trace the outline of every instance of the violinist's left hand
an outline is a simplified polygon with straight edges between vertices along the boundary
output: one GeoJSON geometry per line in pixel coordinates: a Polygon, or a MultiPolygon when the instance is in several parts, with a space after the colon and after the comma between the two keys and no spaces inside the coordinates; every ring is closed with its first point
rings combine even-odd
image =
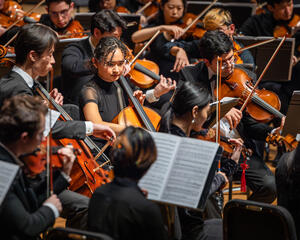
{"type": "Polygon", "coordinates": [[[277,134],[281,135],[281,132],[285,123],[285,121],[286,117],[282,117],[281,121],[281,125],[278,127],[272,130],[272,134],[277,134]]]}
{"type": "Polygon", "coordinates": [[[176,81],[171,79],[172,78],[165,78],[162,74],[160,77],[160,81],[156,86],[154,89],[154,96],[157,98],[161,98],[159,97],[167,93],[171,90],[174,90],[176,87],[176,81]]]}
{"type": "Polygon", "coordinates": [[[144,94],[143,93],[141,90],[136,90],[133,94],[133,96],[137,98],[139,101],[142,106],[144,103],[144,102],[146,95],[144,94]]]}
{"type": "Polygon", "coordinates": [[[116,138],[115,132],[108,126],[101,124],[95,124],[94,122],[93,127],[93,136],[109,141],[109,140],[113,142],[116,138]]]}
{"type": "Polygon", "coordinates": [[[55,88],[50,92],[50,96],[54,99],[56,103],[62,106],[63,104],[63,98],[64,98],[60,92],[57,92],[59,91],[55,88]]]}
{"type": "Polygon", "coordinates": [[[228,141],[234,145],[235,146],[232,156],[231,154],[231,159],[237,163],[239,162],[240,157],[244,141],[240,138],[237,139],[229,139],[228,141]]]}

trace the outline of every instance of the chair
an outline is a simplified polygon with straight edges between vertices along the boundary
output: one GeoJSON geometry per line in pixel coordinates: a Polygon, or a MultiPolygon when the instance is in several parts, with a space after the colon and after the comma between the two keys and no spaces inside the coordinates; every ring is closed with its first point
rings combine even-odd
{"type": "Polygon", "coordinates": [[[278,206],[246,200],[239,200],[235,199],[230,201],[225,205],[223,221],[223,240],[236,240],[240,239],[247,240],[263,240],[267,239],[278,240],[295,240],[297,239],[294,221],[290,213],[285,208],[278,206]]]}
{"type": "Polygon", "coordinates": [[[48,240],[71,240],[75,239],[78,240],[82,239],[89,240],[112,240],[114,239],[105,234],[98,233],[87,231],[80,230],[71,228],[64,228],[58,227],[56,228],[52,228],[47,234],[45,239],[48,240]]]}

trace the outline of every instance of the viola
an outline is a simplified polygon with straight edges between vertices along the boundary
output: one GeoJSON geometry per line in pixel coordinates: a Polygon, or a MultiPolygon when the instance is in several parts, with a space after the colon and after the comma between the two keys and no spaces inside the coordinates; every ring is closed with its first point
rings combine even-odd
{"type": "Polygon", "coordinates": [[[157,128],[161,118],[155,111],[149,108],[141,106],[140,102],[133,96],[133,92],[126,79],[122,76],[118,80],[123,89],[127,94],[131,101],[134,107],[133,108],[130,106],[124,109],[114,118],[112,122],[124,125],[128,125],[128,124],[141,127],[145,127],[147,130],[152,131],[156,131],[157,128]]]}
{"type": "MultiPolygon", "coordinates": [[[[263,89],[260,90],[256,89],[254,93],[251,97],[250,101],[247,105],[246,110],[252,118],[258,121],[263,122],[267,122],[271,121],[275,117],[281,118],[285,116],[279,111],[281,104],[278,96],[274,93],[270,91],[263,89]]],[[[252,80],[244,70],[235,67],[233,74],[222,80],[221,89],[221,99],[224,97],[235,97],[240,98],[240,104],[242,104],[247,98],[253,89],[252,80]]]]}
{"type": "MultiPolygon", "coordinates": [[[[90,197],[92,195],[96,188],[102,185],[111,181],[110,177],[112,176],[110,169],[104,169],[103,166],[105,165],[109,165],[110,161],[104,153],[100,156],[106,161],[100,166],[96,161],[96,160],[90,150],[94,150],[98,152],[101,152],[97,145],[87,136],[84,140],[64,139],[58,139],[60,145],[67,146],[68,144],[72,144],[74,148],[81,150],[81,154],[77,156],[77,161],[74,162],[73,167],[71,171],[70,177],[72,178],[69,189],[90,197]]],[[[42,87],[40,83],[36,82],[35,89],[44,99],[50,101],[54,108],[61,113],[61,118],[66,121],[73,120],[64,110],[60,105],[58,105],[45,89],[42,87]]],[[[99,155],[96,156],[99,157],[99,155]]]]}
{"type": "Polygon", "coordinates": [[[291,37],[299,30],[300,19],[300,15],[294,14],[293,18],[290,20],[288,24],[278,25],[274,28],[273,36],[276,37],[284,37],[282,36],[291,37]]]}
{"type": "MultiPolygon", "coordinates": [[[[25,13],[24,12],[22,9],[22,8],[17,2],[13,1],[6,1],[5,0],[3,9],[1,10],[0,17],[0,25],[5,28],[7,28],[15,22],[15,21],[24,16],[25,13]]],[[[33,19],[37,22],[38,22],[41,16],[41,14],[35,13],[31,13],[26,17],[29,17],[33,19]]],[[[25,25],[25,22],[22,20],[17,23],[16,26],[21,26],[25,25]]]]}

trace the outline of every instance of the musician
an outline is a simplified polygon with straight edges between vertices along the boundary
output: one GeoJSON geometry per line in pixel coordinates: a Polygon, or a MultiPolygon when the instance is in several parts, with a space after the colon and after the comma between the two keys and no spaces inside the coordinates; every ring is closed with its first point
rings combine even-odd
{"type": "MultiPolygon", "coordinates": [[[[222,134],[228,137],[235,138],[242,137],[245,143],[246,147],[251,148],[253,152],[251,159],[248,163],[249,167],[246,172],[246,176],[247,184],[253,192],[249,199],[256,201],[260,201],[269,203],[273,202],[276,197],[275,179],[272,173],[265,164],[262,159],[261,152],[257,150],[257,146],[252,139],[264,141],[269,133],[272,131],[274,132],[279,130],[279,128],[274,129],[266,124],[257,122],[245,112],[242,112],[236,108],[232,108],[221,121],[222,134]]],[[[221,31],[208,31],[201,40],[199,48],[203,55],[204,60],[196,65],[183,68],[181,71],[183,79],[200,82],[202,86],[207,88],[214,95],[213,91],[216,83],[215,78],[217,71],[217,56],[221,56],[223,64],[221,74],[224,79],[233,73],[235,66],[234,67],[233,45],[231,40],[226,34],[221,31]]],[[[255,75],[252,73],[247,71],[250,78],[255,79],[255,75]]]]}
{"type": "Polygon", "coordinates": [[[94,193],[90,201],[88,216],[88,226],[90,230],[107,234],[116,239],[158,239],[167,239],[167,232],[164,226],[161,214],[159,208],[155,203],[150,201],[145,198],[145,193],[138,187],[137,183],[147,171],[156,159],[157,154],[155,144],[150,134],[141,128],[129,127],[122,131],[117,139],[112,150],[111,157],[114,167],[115,178],[112,182],[99,187],[94,193]]]}
{"type": "MultiPolygon", "coordinates": [[[[88,64],[89,60],[95,55],[93,53],[98,43],[103,37],[112,36],[120,39],[123,31],[127,28],[126,23],[117,13],[111,10],[103,10],[93,15],[91,22],[91,29],[92,35],[87,39],[70,44],[66,48],[63,52],[62,57],[62,63],[63,91],[68,101],[77,105],[78,103],[78,97],[82,88],[94,75],[88,64]]],[[[160,96],[175,88],[174,84],[165,84],[164,80],[157,84],[157,86],[152,90],[146,91],[146,99],[149,103],[154,102],[159,100],[160,96]]]]}
{"type": "Polygon", "coordinates": [[[278,205],[286,208],[290,212],[294,219],[298,238],[300,237],[300,210],[299,206],[300,194],[299,196],[300,178],[299,174],[300,172],[299,164],[300,156],[300,145],[298,144],[297,148],[291,152],[285,153],[282,155],[276,168],[275,176],[276,178],[276,183],[278,195],[277,203],[278,205]]]}
{"type": "MultiPolygon", "coordinates": [[[[198,132],[203,130],[202,126],[206,120],[208,116],[210,106],[211,96],[209,92],[206,88],[200,88],[198,84],[187,81],[182,83],[176,91],[173,101],[165,114],[163,115],[161,123],[160,131],[165,132],[183,137],[190,137],[193,130],[194,131],[198,132]]],[[[182,229],[183,239],[222,239],[222,220],[214,218],[208,221],[204,221],[203,214],[181,208],[178,208],[181,225],[182,229]]],[[[237,169],[237,165],[241,152],[242,140],[231,139],[232,143],[234,143],[236,147],[231,159],[223,159],[221,171],[217,172],[214,178],[209,195],[213,194],[224,186],[228,181],[227,177],[233,176],[237,169]]],[[[206,204],[206,211],[212,211],[210,198],[206,204]]]]}
{"type": "MultiPolygon", "coordinates": [[[[124,126],[119,124],[111,123],[114,117],[118,115],[122,109],[119,103],[117,89],[119,88],[117,81],[124,72],[125,65],[128,54],[128,48],[118,39],[114,37],[106,37],[101,38],[94,52],[94,57],[91,61],[91,66],[95,75],[83,88],[80,94],[79,102],[82,118],[96,123],[100,123],[111,127],[116,133],[120,133],[124,128],[124,126]]],[[[143,104],[146,96],[142,91],[138,90],[134,92],[134,96],[143,104]]],[[[173,85],[173,89],[176,85],[171,79],[166,79],[161,76],[161,81],[165,85],[173,85]]],[[[127,98],[122,94],[123,103],[127,106],[128,104],[127,98]]]]}
{"type": "MultiPolygon", "coordinates": [[[[19,94],[36,95],[38,94],[33,90],[34,82],[37,77],[47,75],[55,62],[53,55],[55,44],[58,41],[56,33],[48,27],[40,24],[29,24],[22,27],[17,37],[15,46],[16,58],[16,64],[7,75],[0,79],[0,106],[2,105],[5,99],[19,94]]],[[[107,139],[115,134],[107,127],[89,122],[77,121],[69,121],[65,122],[61,121],[57,121],[53,128],[53,138],[63,138],[84,139],[88,135],[94,134],[95,136],[107,139]]],[[[63,97],[56,88],[49,93],[59,105],[63,103],[63,97]]]]}
{"type": "MultiPolygon", "coordinates": [[[[43,133],[45,126],[45,116],[47,108],[40,99],[29,95],[21,96],[19,95],[5,101],[0,112],[0,125],[1,129],[0,136],[0,160],[13,164],[19,165],[20,171],[2,206],[2,211],[0,212],[1,234],[4,239],[40,239],[39,235],[48,229],[48,227],[52,226],[62,210],[62,205],[60,200],[56,194],[58,194],[69,185],[65,176],[69,176],[75,157],[71,148],[67,147],[59,150],[59,154],[63,157],[63,173],[59,172],[54,181],[54,194],[48,198],[37,194],[37,190],[33,188],[27,176],[29,170],[24,162],[19,159],[20,155],[34,151],[41,142],[43,138],[43,133]]],[[[46,189],[41,189],[42,192],[46,192],[46,189]]]]}
{"type": "MultiPolygon", "coordinates": [[[[177,25],[183,24],[182,18],[186,10],[186,0],[161,0],[159,12],[153,23],[144,28],[132,34],[132,42],[139,43],[148,40],[159,30],[162,32],[150,45],[150,51],[147,59],[151,60],[158,64],[160,68],[160,73],[165,76],[174,79],[178,79],[178,74],[175,72],[169,72],[173,67],[175,60],[174,56],[170,56],[169,52],[163,50],[162,46],[173,38],[177,39],[183,33],[183,29],[177,25]]],[[[179,58],[188,58],[184,52],[181,52],[176,55],[176,59],[179,58]]]]}
{"type": "Polygon", "coordinates": [[[70,38],[73,37],[80,37],[84,36],[83,31],[84,33],[84,29],[78,21],[72,19],[72,15],[74,8],[74,4],[75,3],[70,0],[47,0],[46,2],[47,6],[46,9],[48,13],[49,14],[44,14],[41,16],[40,23],[41,23],[50,27],[54,30],[60,35],[65,35],[74,33],[75,34],[69,36],[70,38]]]}

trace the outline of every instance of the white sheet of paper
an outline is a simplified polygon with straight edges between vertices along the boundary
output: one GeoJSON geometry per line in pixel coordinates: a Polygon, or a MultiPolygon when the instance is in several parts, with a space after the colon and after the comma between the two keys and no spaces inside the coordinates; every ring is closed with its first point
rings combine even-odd
{"type": "Polygon", "coordinates": [[[61,114],[57,111],[50,109],[48,109],[48,113],[46,114],[45,123],[45,129],[43,133],[44,137],[47,137],[50,131],[50,129],[51,129],[59,117],[60,115],[61,114]],[[50,127],[50,122],[51,124],[51,128],[50,127]]]}
{"type": "Polygon", "coordinates": [[[19,166],[18,165],[6,162],[0,160],[0,205],[1,205],[15,177],[19,168],[19,166]]]}
{"type": "Polygon", "coordinates": [[[139,186],[147,190],[149,199],[192,208],[197,208],[204,187],[212,164],[219,146],[218,144],[211,142],[188,138],[183,138],[169,134],[159,133],[151,133],[155,141],[157,147],[158,155],[156,162],[151,167],[139,183],[139,186]]]}

